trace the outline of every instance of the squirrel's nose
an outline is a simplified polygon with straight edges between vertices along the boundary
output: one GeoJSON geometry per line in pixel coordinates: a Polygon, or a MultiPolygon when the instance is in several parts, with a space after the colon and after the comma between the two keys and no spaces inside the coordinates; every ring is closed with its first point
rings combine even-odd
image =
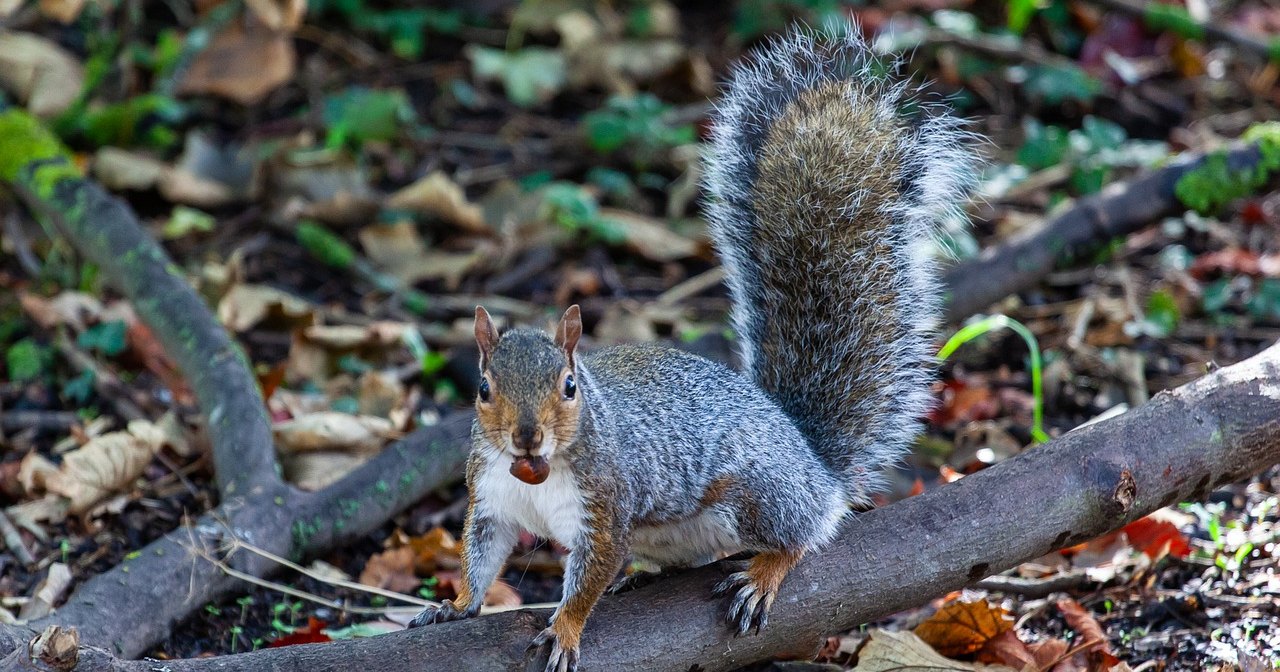
{"type": "Polygon", "coordinates": [[[534,426],[518,427],[512,434],[512,442],[517,452],[532,455],[534,452],[542,443],[543,435],[541,428],[534,426]]]}

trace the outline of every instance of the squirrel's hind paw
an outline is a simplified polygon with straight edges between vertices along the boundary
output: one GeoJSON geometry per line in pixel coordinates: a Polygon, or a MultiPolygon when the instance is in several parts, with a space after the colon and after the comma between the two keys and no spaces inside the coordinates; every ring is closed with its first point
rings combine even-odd
{"type": "Polygon", "coordinates": [[[757,634],[767,625],[769,610],[776,596],[776,590],[768,590],[754,583],[750,575],[746,571],[734,573],[718,584],[714,590],[716,596],[734,592],[725,619],[736,631],[736,635],[744,635],[754,628],[757,634]]]}
{"type": "Polygon", "coordinates": [[[757,633],[767,625],[768,614],[785,576],[803,556],[803,550],[782,549],[760,552],[748,562],[746,570],[733,573],[715,587],[715,594],[720,595],[735,591],[727,615],[728,622],[736,627],[736,635],[742,635],[754,628],[757,633]]]}
{"type": "Polygon", "coordinates": [[[578,668],[579,656],[579,647],[564,647],[552,627],[547,627],[538,635],[534,638],[527,650],[532,650],[540,647],[550,642],[551,646],[545,672],[576,672],[578,668]]]}
{"type": "Polygon", "coordinates": [[[470,609],[459,610],[450,600],[445,600],[439,607],[431,606],[426,607],[409,622],[407,628],[415,628],[432,624],[464,619],[475,615],[470,609]]]}

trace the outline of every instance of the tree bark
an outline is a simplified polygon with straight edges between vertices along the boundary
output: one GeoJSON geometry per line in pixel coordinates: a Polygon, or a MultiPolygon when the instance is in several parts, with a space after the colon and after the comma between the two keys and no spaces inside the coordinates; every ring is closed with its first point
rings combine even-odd
{"type": "MultiPolygon", "coordinates": [[[[1203,499],[1212,489],[1244,478],[1280,461],[1280,344],[1254,357],[1157,396],[1150,403],[1116,418],[1086,426],[949,485],[851,518],[831,545],[807,557],[785,580],[765,631],[735,639],[724,622],[725,602],[711,596],[711,588],[727,571],[719,565],[693,570],[639,590],[603,599],[587,623],[582,648],[582,670],[648,671],[727,670],[783,654],[812,655],[825,636],[912,607],[1044,554],[1104,534],[1166,505],[1203,499]]],[[[543,625],[548,612],[521,610],[364,639],[266,650],[217,658],[163,661],[169,672],[239,671],[316,672],[358,669],[505,672],[541,669],[537,657],[524,649],[543,625]]],[[[153,670],[155,663],[114,661],[112,670],[153,670]]]]}

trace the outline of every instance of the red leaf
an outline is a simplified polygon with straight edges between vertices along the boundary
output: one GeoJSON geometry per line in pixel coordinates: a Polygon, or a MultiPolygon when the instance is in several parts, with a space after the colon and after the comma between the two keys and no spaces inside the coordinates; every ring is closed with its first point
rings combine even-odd
{"type": "Polygon", "coordinates": [[[329,624],[314,617],[308,617],[308,624],[306,628],[296,630],[292,633],[279,638],[270,643],[268,647],[277,647],[313,643],[322,643],[332,641],[330,637],[321,631],[329,624]]]}
{"type": "Polygon", "coordinates": [[[1152,559],[1157,559],[1166,553],[1174,557],[1181,558],[1186,557],[1190,551],[1189,540],[1178,529],[1176,525],[1168,521],[1155,519],[1148,516],[1135,521],[1122,528],[1132,547],[1141,551],[1152,559]]]}

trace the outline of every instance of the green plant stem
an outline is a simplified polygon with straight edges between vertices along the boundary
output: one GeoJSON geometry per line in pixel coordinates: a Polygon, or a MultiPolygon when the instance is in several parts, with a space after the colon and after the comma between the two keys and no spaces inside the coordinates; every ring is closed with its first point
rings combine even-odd
{"type": "Polygon", "coordinates": [[[955,333],[944,345],[938,353],[939,358],[945,360],[961,346],[980,336],[999,329],[1007,328],[1018,334],[1029,347],[1032,382],[1033,406],[1033,422],[1031,433],[1035,443],[1044,443],[1050,438],[1043,428],[1042,360],[1038,343],[1034,335],[1025,325],[1005,315],[996,315],[986,317],[965,326],[955,333]]]}

